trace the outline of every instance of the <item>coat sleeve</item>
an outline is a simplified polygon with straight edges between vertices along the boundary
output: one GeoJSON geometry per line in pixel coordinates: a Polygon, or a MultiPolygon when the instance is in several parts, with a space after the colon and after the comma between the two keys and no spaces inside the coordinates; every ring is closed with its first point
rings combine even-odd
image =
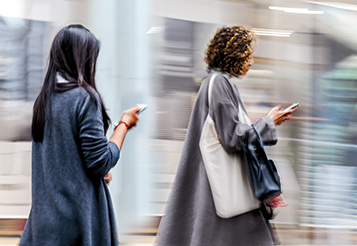
{"type": "MultiPolygon", "coordinates": [[[[215,125],[218,136],[224,149],[228,152],[235,152],[243,150],[243,146],[245,135],[247,130],[251,131],[250,137],[249,141],[255,141],[256,137],[253,132],[252,127],[239,121],[238,114],[238,94],[234,92],[233,87],[228,80],[221,76],[217,76],[212,89],[212,96],[210,104],[210,112],[215,125]]],[[[277,140],[275,128],[275,124],[269,116],[264,116],[264,117],[254,122],[254,124],[260,134],[265,145],[272,145],[276,144],[277,140]]]]}
{"type": "Polygon", "coordinates": [[[102,178],[108,173],[111,168],[115,166],[119,158],[120,154],[118,147],[113,143],[108,141],[104,134],[103,121],[101,110],[101,106],[99,97],[97,97],[97,106],[95,103],[91,95],[86,91],[85,91],[78,109],[77,108],[78,118],[77,120],[78,124],[79,146],[83,161],[84,167],[89,174],[102,178]]]}

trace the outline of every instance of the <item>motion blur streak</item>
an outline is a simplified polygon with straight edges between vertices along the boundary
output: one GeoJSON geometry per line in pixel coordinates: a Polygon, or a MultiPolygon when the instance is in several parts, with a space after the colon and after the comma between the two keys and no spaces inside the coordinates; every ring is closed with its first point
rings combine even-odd
{"type": "Polygon", "coordinates": [[[152,244],[159,221],[164,212],[181,153],[191,110],[199,87],[207,74],[203,60],[206,44],[217,28],[223,25],[242,25],[253,29],[257,37],[254,58],[255,63],[245,77],[233,80],[240,92],[252,120],[263,117],[273,105],[287,106],[294,102],[300,102],[300,108],[294,113],[290,122],[278,128],[279,145],[267,148],[269,156],[276,161],[282,181],[285,198],[290,205],[280,210],[273,222],[283,245],[357,245],[357,25],[357,6],[355,0],[333,1],[239,0],[122,0],[44,1],[0,0],[0,236],[19,238],[31,204],[31,148],[30,127],[33,103],[41,88],[51,40],[60,28],[71,23],[81,23],[88,27],[101,41],[101,51],[98,63],[97,82],[113,122],[119,119],[122,109],[137,103],[148,103],[137,130],[128,136],[121,160],[113,172],[113,180],[110,186],[123,244],[141,243],[152,244]]]}

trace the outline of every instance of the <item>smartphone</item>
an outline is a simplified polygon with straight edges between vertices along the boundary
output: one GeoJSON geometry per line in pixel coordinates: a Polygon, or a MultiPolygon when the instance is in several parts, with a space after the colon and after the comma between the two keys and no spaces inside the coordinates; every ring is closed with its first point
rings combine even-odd
{"type": "Polygon", "coordinates": [[[289,111],[291,109],[295,108],[299,106],[299,102],[296,102],[292,104],[284,110],[284,112],[289,111]]]}
{"type": "Polygon", "coordinates": [[[139,114],[144,111],[147,107],[147,104],[138,104],[136,105],[140,108],[138,112],[136,113],[139,114]]]}

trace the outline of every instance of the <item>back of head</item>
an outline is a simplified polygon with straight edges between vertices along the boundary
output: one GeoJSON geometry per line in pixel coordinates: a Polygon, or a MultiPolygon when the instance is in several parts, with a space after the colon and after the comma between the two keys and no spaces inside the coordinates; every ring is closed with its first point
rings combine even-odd
{"type": "MultiPolygon", "coordinates": [[[[50,110],[48,110],[50,106],[50,97],[52,93],[63,92],[78,87],[83,87],[90,93],[96,105],[98,104],[95,94],[96,92],[100,96],[96,88],[95,78],[96,68],[96,64],[100,48],[100,42],[90,31],[81,25],[70,25],[60,30],[54,39],[51,47],[48,67],[41,91],[34,104],[32,124],[32,136],[34,141],[41,142],[43,139],[45,119],[51,119],[50,110]],[[67,83],[57,83],[57,73],[69,82],[67,83]]],[[[107,113],[102,100],[101,99],[103,121],[105,132],[108,128],[110,123],[110,119],[107,113]]]]}
{"type": "Polygon", "coordinates": [[[95,81],[94,79],[95,75],[96,63],[100,48],[100,43],[90,31],[81,25],[69,25],[61,30],[56,36],[52,44],[50,56],[49,73],[58,72],[66,79],[71,82],[77,82],[79,86],[83,86],[86,83],[95,88],[95,81]]]}
{"type": "Polygon", "coordinates": [[[210,41],[207,47],[205,55],[205,60],[208,70],[218,70],[225,73],[235,77],[239,77],[243,72],[244,67],[248,64],[253,52],[253,47],[255,39],[254,35],[252,31],[242,26],[229,26],[231,27],[224,26],[216,31],[215,35],[210,41]]]}

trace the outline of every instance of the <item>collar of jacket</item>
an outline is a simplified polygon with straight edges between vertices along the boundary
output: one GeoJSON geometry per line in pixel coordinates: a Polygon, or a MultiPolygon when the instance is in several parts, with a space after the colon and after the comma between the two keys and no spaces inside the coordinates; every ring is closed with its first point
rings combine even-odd
{"type": "Polygon", "coordinates": [[[68,83],[68,81],[64,78],[57,72],[56,77],[57,83],[68,83]]]}

